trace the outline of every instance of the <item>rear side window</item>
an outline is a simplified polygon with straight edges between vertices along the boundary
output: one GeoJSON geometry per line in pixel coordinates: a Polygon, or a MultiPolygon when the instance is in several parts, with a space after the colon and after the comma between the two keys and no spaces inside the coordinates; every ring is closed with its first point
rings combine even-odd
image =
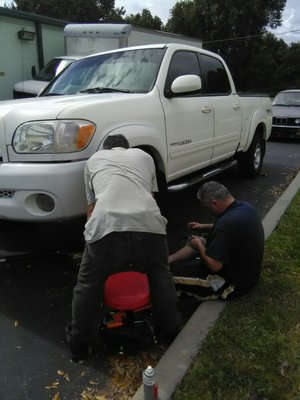
{"type": "Polygon", "coordinates": [[[203,54],[202,53],[200,57],[201,61],[201,65],[202,75],[204,82],[203,82],[205,94],[212,94],[210,95],[219,94],[217,95],[224,94],[226,95],[231,93],[231,88],[227,73],[223,65],[220,60],[210,56],[203,54]]]}
{"type": "Polygon", "coordinates": [[[173,81],[178,77],[184,75],[191,75],[189,74],[200,76],[200,71],[199,62],[196,53],[188,51],[177,51],[173,56],[170,65],[166,82],[166,89],[170,89],[173,81]]]}

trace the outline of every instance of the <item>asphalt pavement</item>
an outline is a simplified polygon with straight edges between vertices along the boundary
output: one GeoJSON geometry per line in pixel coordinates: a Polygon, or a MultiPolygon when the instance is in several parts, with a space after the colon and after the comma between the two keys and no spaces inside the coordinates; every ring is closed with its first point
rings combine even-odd
{"type": "MultiPolygon", "coordinates": [[[[75,364],[70,361],[69,353],[64,341],[64,327],[71,314],[72,289],[75,283],[78,266],[74,260],[68,256],[68,250],[73,247],[73,240],[79,238],[75,234],[75,227],[70,233],[60,224],[50,231],[43,227],[0,221],[0,256],[5,262],[0,263],[0,339],[1,343],[0,354],[2,369],[0,380],[0,400],[52,400],[56,394],[60,392],[60,400],[80,400],[83,389],[97,382],[97,390],[106,390],[107,384],[111,381],[112,359],[111,349],[100,342],[94,354],[83,364],[75,364]],[[34,258],[31,254],[32,250],[36,253],[34,258]]],[[[262,174],[254,180],[244,180],[238,177],[236,170],[228,171],[215,178],[229,187],[234,196],[251,202],[256,206],[265,225],[269,218],[268,229],[273,230],[272,223],[276,224],[292,195],[290,183],[300,170],[300,144],[270,142],[262,174]],[[288,186],[284,196],[279,197],[288,186]]],[[[159,380],[160,400],[168,399],[190,364],[194,356],[200,348],[209,327],[214,323],[225,304],[217,302],[206,302],[196,310],[181,332],[157,365],[159,380]]],[[[187,221],[196,220],[211,222],[210,217],[200,210],[196,197],[197,188],[192,188],[185,192],[172,195],[170,199],[168,236],[170,250],[173,251],[183,244],[187,233],[186,227],[187,221]]],[[[298,181],[294,181],[294,186],[298,187],[298,181]]]]}

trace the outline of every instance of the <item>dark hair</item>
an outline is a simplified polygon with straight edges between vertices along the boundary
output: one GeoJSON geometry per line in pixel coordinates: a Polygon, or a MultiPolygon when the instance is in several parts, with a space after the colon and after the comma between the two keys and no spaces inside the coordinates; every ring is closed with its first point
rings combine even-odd
{"type": "Polygon", "coordinates": [[[122,147],[128,149],[129,147],[129,143],[127,139],[122,134],[119,134],[115,135],[111,135],[107,137],[106,138],[103,143],[103,149],[109,150],[115,147],[122,147]]]}
{"type": "Polygon", "coordinates": [[[212,200],[216,199],[221,201],[225,201],[231,195],[228,189],[223,185],[215,181],[210,181],[208,182],[207,182],[201,186],[197,193],[197,199],[205,206],[209,204],[212,200]]]}

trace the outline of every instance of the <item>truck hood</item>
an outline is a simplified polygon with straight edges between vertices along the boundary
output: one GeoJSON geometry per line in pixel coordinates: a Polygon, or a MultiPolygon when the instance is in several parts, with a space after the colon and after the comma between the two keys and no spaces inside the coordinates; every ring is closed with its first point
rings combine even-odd
{"type": "MultiPolygon", "coordinates": [[[[6,134],[6,142],[8,145],[11,141],[12,136],[17,127],[23,123],[36,120],[51,120],[59,118],[62,113],[64,115],[60,118],[71,118],[73,114],[71,109],[81,110],[97,104],[100,108],[101,104],[114,103],[120,100],[124,101],[127,97],[138,96],[145,96],[140,94],[114,93],[104,93],[102,94],[87,94],[68,96],[34,97],[36,98],[19,99],[0,102],[0,119],[4,122],[6,134]]],[[[79,112],[76,117],[78,118],[82,117],[79,112]]]]}
{"type": "Polygon", "coordinates": [[[300,118],[300,107],[298,106],[272,106],[272,112],[274,117],[288,117],[288,118],[292,117],[297,118],[297,117],[300,118]]]}

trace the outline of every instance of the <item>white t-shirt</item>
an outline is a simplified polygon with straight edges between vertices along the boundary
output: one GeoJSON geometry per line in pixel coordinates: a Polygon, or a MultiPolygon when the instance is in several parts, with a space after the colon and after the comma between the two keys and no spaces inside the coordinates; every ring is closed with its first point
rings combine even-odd
{"type": "Polygon", "coordinates": [[[84,234],[86,242],[91,243],[100,239],[111,232],[129,231],[165,234],[167,220],[162,216],[152,193],[158,190],[157,185],[154,163],[152,157],[145,152],[139,149],[126,149],[118,147],[110,150],[101,150],[96,153],[87,161],[84,174],[87,198],[89,204],[96,202],[92,215],[86,224],[84,234]]]}

